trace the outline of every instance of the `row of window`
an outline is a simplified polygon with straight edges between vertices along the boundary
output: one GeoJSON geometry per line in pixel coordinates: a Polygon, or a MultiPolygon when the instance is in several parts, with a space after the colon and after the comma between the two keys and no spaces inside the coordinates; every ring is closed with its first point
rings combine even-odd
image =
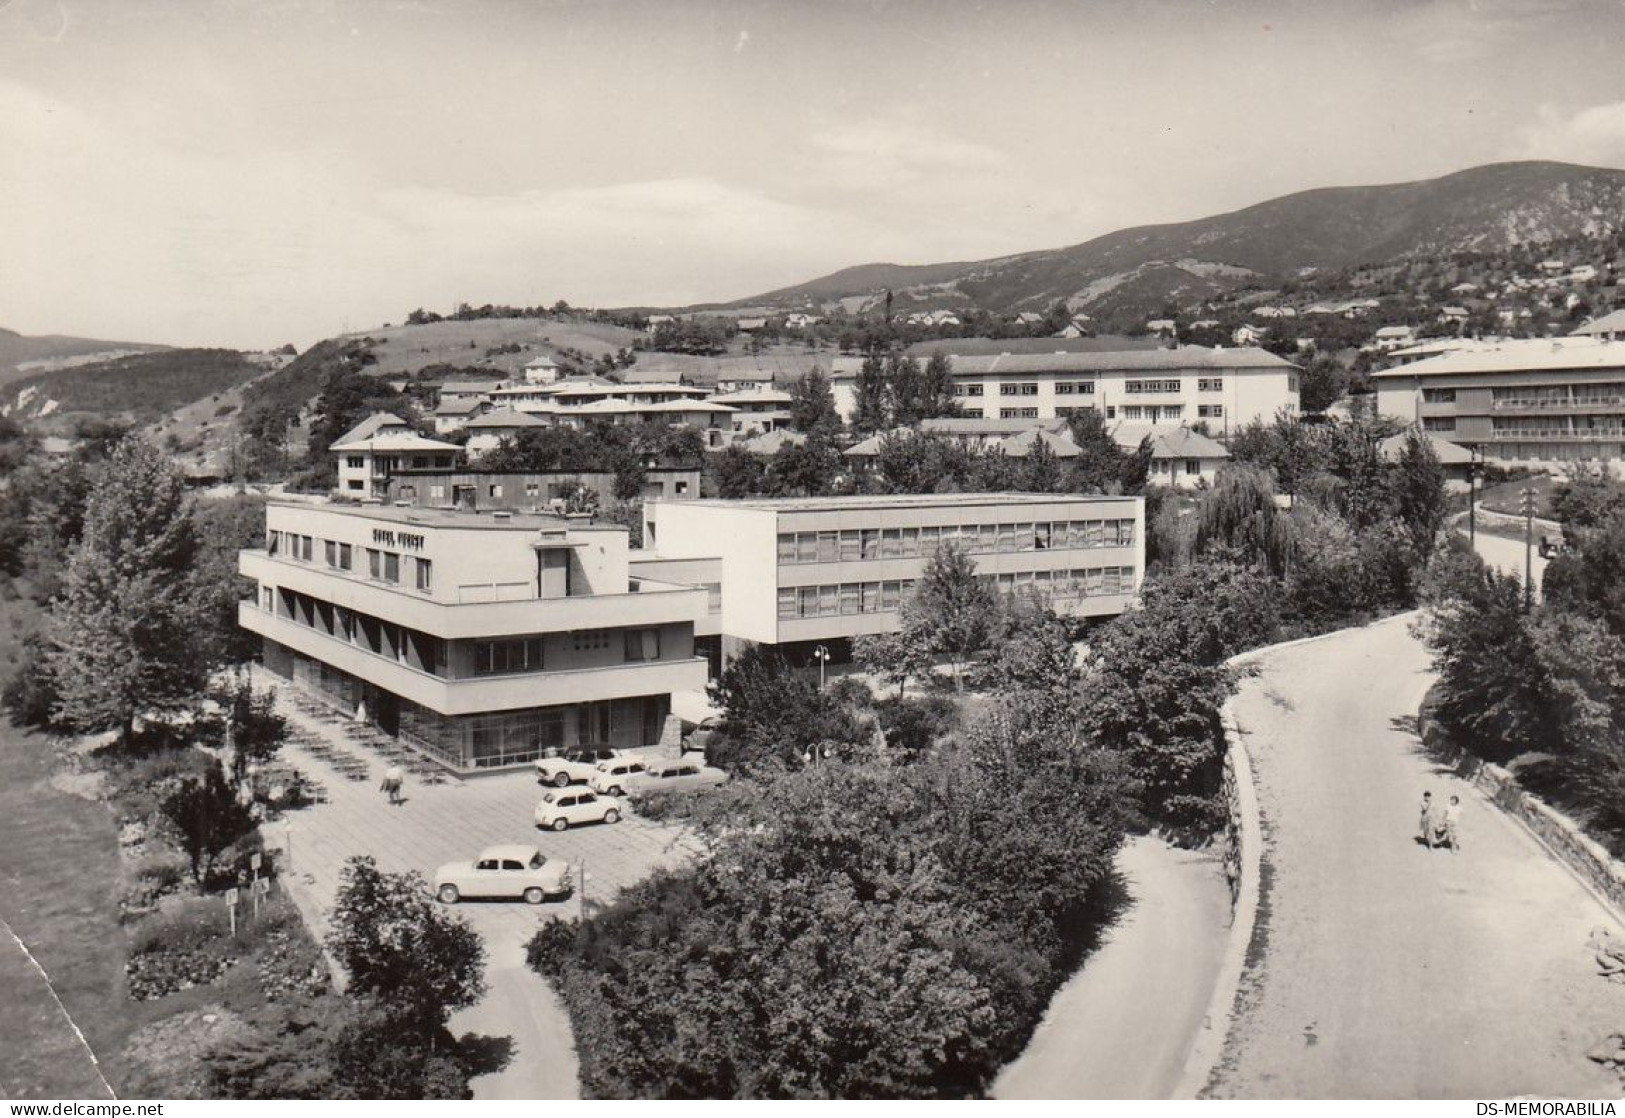
{"type": "Polygon", "coordinates": [[[1224,410],[1223,405],[1215,404],[1211,405],[1197,405],[1197,414],[1199,418],[1222,418],[1224,414],[1224,410]]]}
{"type": "MultiPolygon", "coordinates": [[[[303,562],[314,562],[314,539],[310,536],[270,529],[267,533],[267,553],[272,556],[281,556],[303,562]]],[[[402,556],[398,553],[368,548],[368,575],[372,580],[400,585],[402,556]]],[[[324,558],[328,568],[350,572],[354,571],[354,549],[351,544],[330,540],[322,540],[324,558]]],[[[432,587],[432,561],[426,558],[407,556],[407,561],[412,566],[413,582],[417,590],[428,593],[432,587]]]]}
{"type": "Polygon", "coordinates": [[[1000,419],[1039,419],[1039,409],[1035,407],[1011,407],[1000,409],[1000,419]]]}
{"type": "MultiPolygon", "coordinates": [[[[854,615],[897,611],[915,587],[914,579],[780,588],[777,597],[777,616],[784,620],[829,616],[854,615]]],[[[1132,593],[1134,584],[1134,567],[1112,566],[1099,568],[1011,573],[979,576],[1002,593],[1032,592],[1062,599],[1132,593]]]]}
{"type": "Polygon", "coordinates": [[[1125,420],[1147,420],[1153,422],[1177,419],[1183,417],[1184,405],[1126,405],[1121,407],[1107,407],[1107,418],[1121,418],[1125,420]]]}
{"type": "Polygon", "coordinates": [[[854,529],[779,534],[776,546],[779,565],[840,562],[932,556],[942,544],[954,543],[974,554],[1076,548],[1133,546],[1135,522],[1131,519],[1012,523],[912,528],[854,529]]]}
{"type": "MultiPolygon", "coordinates": [[[[1160,394],[1181,392],[1184,384],[1180,379],[1126,380],[1123,390],[1129,394],[1160,394]]],[[[1096,382],[1092,380],[1054,381],[1053,392],[1058,395],[1092,394],[1096,393],[1096,382]]],[[[1039,394],[1039,382],[1002,382],[997,385],[1000,396],[1031,396],[1039,394]]],[[[982,398],[985,394],[986,386],[983,382],[954,384],[953,395],[960,397],[982,398]]],[[[1197,387],[1199,392],[1222,392],[1224,388],[1223,377],[1204,377],[1197,380],[1197,387]]]]}

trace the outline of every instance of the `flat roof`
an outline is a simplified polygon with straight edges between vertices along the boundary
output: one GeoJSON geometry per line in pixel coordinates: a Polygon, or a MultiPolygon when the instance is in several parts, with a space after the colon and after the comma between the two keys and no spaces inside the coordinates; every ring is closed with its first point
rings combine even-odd
{"type": "Polygon", "coordinates": [[[944,506],[1045,505],[1078,501],[1132,503],[1140,499],[1132,496],[992,492],[975,493],[865,495],[803,498],[724,499],[684,499],[650,498],[645,503],[676,507],[740,508],[761,511],[832,511],[862,509],[900,509],[944,506]]]}
{"type": "Polygon", "coordinates": [[[1510,340],[1451,352],[1373,373],[1373,377],[1379,379],[1409,378],[1436,375],[1463,375],[1552,371],[1625,370],[1625,342],[1610,341],[1588,336],[1566,336],[1561,338],[1510,340]]]}
{"type": "Polygon", "coordinates": [[[447,528],[469,530],[523,531],[626,531],[622,525],[592,523],[544,514],[513,512],[500,518],[496,515],[507,510],[490,510],[484,511],[411,506],[355,504],[313,504],[298,502],[268,501],[270,507],[339,514],[360,519],[378,520],[427,528],[447,528]]]}

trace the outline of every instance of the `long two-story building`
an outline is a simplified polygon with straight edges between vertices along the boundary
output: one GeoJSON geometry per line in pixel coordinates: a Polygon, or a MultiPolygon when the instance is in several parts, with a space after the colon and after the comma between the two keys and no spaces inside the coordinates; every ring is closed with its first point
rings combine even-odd
{"type": "MultiPolygon", "coordinates": [[[[1212,349],[1199,346],[1108,351],[955,355],[947,342],[941,351],[949,358],[955,395],[965,416],[995,420],[1064,418],[1083,410],[1097,410],[1108,420],[1175,426],[1202,423],[1220,439],[1254,419],[1269,422],[1281,408],[1296,414],[1299,406],[1299,369],[1290,362],[1258,348],[1212,349]]],[[[856,385],[863,358],[837,358],[830,378],[838,412],[848,421],[856,410],[856,385]]]]}
{"type": "Polygon", "coordinates": [[[256,597],[240,604],[239,623],[264,639],[264,665],[345,711],[367,719],[457,771],[474,772],[529,762],[546,749],[584,744],[639,746],[658,742],[673,693],[702,689],[707,679],[706,661],[694,653],[695,623],[707,614],[707,590],[631,574],[626,529],[525,514],[456,512],[417,508],[274,504],[268,507],[265,547],[241,552],[238,569],[257,584],[256,597]]]}
{"type": "Polygon", "coordinates": [[[700,624],[700,648],[716,665],[732,657],[746,642],[779,645],[795,660],[820,643],[840,658],[850,637],[899,629],[900,608],[940,545],[951,542],[968,551],[980,575],[1003,593],[1030,591],[1049,599],[1058,610],[1082,617],[1111,617],[1123,611],[1138,593],[1144,570],[1144,502],[1134,497],[978,493],[748,500],[646,501],[643,551],[634,554],[633,569],[715,586],[709,614],[700,624]]]}

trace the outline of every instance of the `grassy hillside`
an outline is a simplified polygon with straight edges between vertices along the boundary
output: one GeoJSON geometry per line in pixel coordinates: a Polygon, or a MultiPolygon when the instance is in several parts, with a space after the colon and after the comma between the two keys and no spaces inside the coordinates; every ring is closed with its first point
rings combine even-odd
{"type": "Polygon", "coordinates": [[[83,414],[126,418],[142,423],[199,399],[243,383],[265,371],[263,366],[238,351],[219,349],[178,349],[139,354],[23,377],[0,389],[0,412],[26,419],[83,414]]]}
{"type": "Polygon", "coordinates": [[[59,335],[25,336],[10,330],[0,329],[0,384],[89,362],[100,361],[134,353],[163,350],[168,347],[141,343],[107,341],[59,335]]]}

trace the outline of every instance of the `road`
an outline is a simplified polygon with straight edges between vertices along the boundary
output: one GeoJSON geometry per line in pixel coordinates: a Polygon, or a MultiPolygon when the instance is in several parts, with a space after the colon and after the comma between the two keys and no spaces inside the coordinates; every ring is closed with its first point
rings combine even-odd
{"type": "Polygon", "coordinates": [[[1230,918],[1229,895],[1220,864],[1211,853],[1178,850],[1152,838],[1131,839],[1116,860],[1134,901],[1079,972],[1057,993],[1024,1054],[1005,1068],[990,1091],[998,1099],[1164,1099],[1172,1097],[1195,1037],[1203,1024],[1217,976],[1230,918]]]}
{"type": "Polygon", "coordinates": [[[1234,708],[1254,764],[1266,839],[1260,928],[1242,985],[1243,1001],[1207,1095],[1240,1098],[1392,1098],[1619,1097],[1620,1083],[1584,1057],[1586,1049],[1625,1022],[1625,991],[1598,977],[1586,941],[1592,927],[1617,922],[1544,848],[1465,783],[1424,756],[1414,731],[1414,714],[1431,680],[1426,651],[1409,632],[1407,616],[1265,656],[1260,676],[1244,682],[1234,708]],[[1414,841],[1421,791],[1463,798],[1463,852],[1430,851],[1414,841]]]}
{"type": "MultiPolygon", "coordinates": [[[[1476,535],[1475,550],[1486,563],[1506,574],[1512,575],[1522,581],[1525,571],[1525,546],[1522,539],[1513,539],[1478,531],[1476,535]]],[[[1537,546],[1531,556],[1534,585],[1538,593],[1547,563],[1539,554],[1537,546]]],[[[1544,529],[1537,523],[1535,536],[1537,545],[1539,536],[1543,530],[1551,533],[1557,531],[1552,528],[1544,529]]],[[[1466,533],[1466,521],[1462,519],[1457,526],[1461,532],[1466,533]]]]}

